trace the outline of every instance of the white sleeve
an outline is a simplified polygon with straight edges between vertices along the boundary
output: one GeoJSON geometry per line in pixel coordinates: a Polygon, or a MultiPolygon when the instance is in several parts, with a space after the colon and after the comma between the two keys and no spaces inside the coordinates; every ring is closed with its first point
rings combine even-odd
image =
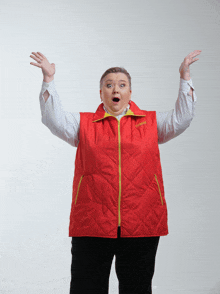
{"type": "Polygon", "coordinates": [[[187,81],[181,78],[180,81],[179,94],[175,104],[175,108],[169,111],[163,112],[156,112],[157,120],[158,142],[160,145],[176,137],[185,131],[189,127],[192,120],[195,115],[195,106],[197,99],[191,79],[187,81]],[[192,88],[193,92],[193,97],[189,95],[190,87],[192,88]]]}
{"type": "Polygon", "coordinates": [[[75,113],[64,111],[58,94],[55,88],[54,80],[49,83],[43,81],[41,90],[39,98],[40,100],[40,105],[42,118],[41,119],[42,123],[49,128],[52,133],[61,139],[65,141],[71,145],[77,148],[79,141],[80,115],[78,112],[75,113]],[[47,89],[50,95],[45,103],[45,101],[43,95],[47,89]]]}

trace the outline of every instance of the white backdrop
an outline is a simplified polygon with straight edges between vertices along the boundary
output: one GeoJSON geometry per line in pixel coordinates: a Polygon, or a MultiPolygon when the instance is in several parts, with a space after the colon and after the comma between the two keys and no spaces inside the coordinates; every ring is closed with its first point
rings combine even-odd
{"type": "MultiPolygon", "coordinates": [[[[109,1],[95,0],[43,0],[36,1],[30,0],[0,0],[0,124],[1,138],[0,193],[1,197],[0,210],[1,219],[0,232],[1,268],[0,293],[20,294],[69,293],[71,254],[71,240],[68,236],[68,231],[75,155],[76,149],[53,135],[41,122],[39,98],[43,77],[40,69],[29,64],[34,61],[30,57],[31,52],[41,51],[50,61],[56,64],[55,84],[65,110],[74,112],[85,111],[95,111],[100,103],[99,92],[99,79],[108,67],[119,66],[125,67],[132,76],[132,99],[141,109],[148,110],[166,111],[174,108],[179,88],[179,67],[185,56],[197,49],[202,50],[198,61],[191,65],[191,75],[198,99],[196,106],[196,114],[189,128],[178,137],[160,146],[161,159],[169,219],[169,236],[161,237],[157,255],[155,273],[153,280],[153,293],[158,294],[211,294],[220,293],[220,250],[219,207],[220,203],[219,190],[219,99],[220,5],[218,0],[184,0],[145,1],[113,0],[109,1]]],[[[109,294],[118,293],[118,282],[114,266],[115,260],[114,256],[110,277],[109,294]]]]}

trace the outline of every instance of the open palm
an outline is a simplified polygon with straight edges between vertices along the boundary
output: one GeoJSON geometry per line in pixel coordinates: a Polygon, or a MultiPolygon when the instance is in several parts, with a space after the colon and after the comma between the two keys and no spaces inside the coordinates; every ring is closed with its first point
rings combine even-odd
{"type": "Polygon", "coordinates": [[[55,73],[55,65],[54,63],[50,64],[46,57],[41,53],[39,52],[36,53],[34,52],[31,53],[34,54],[29,56],[38,62],[36,63],[32,62],[29,64],[31,64],[38,67],[42,69],[42,72],[44,76],[52,77],[55,73]]]}
{"type": "Polygon", "coordinates": [[[181,64],[180,69],[179,67],[180,77],[186,80],[190,80],[190,71],[189,66],[194,62],[198,60],[199,60],[199,58],[195,58],[194,60],[194,56],[195,57],[201,53],[201,50],[196,50],[192,52],[185,57],[183,62],[181,64]]]}

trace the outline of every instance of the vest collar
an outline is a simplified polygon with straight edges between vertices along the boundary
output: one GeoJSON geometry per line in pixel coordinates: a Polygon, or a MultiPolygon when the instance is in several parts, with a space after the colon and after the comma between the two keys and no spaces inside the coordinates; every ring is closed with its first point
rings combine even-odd
{"type": "MultiPolygon", "coordinates": [[[[127,115],[135,116],[139,116],[143,117],[147,115],[140,109],[139,108],[134,102],[130,100],[129,102],[130,106],[129,110],[128,110],[124,116],[129,116],[127,115]]],[[[103,107],[103,103],[101,103],[98,107],[95,113],[94,114],[93,118],[93,122],[95,122],[110,116],[114,116],[106,112],[105,111],[103,107]]]]}

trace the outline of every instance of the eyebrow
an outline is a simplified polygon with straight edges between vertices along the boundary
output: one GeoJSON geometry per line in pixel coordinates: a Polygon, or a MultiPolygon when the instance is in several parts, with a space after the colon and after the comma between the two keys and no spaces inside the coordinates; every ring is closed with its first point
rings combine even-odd
{"type": "MultiPolygon", "coordinates": [[[[104,82],[111,81],[113,81],[109,79],[104,82]]],[[[128,81],[122,80],[118,80],[121,81],[127,82],[128,81]]]]}

